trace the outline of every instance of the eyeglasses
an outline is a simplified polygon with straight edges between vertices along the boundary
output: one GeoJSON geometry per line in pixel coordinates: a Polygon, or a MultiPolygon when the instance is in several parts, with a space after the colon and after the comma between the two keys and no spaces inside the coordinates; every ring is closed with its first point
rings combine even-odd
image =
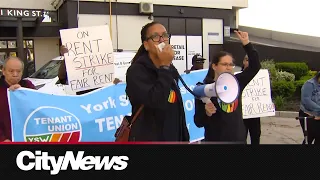
{"type": "Polygon", "coordinates": [[[161,38],[165,41],[167,41],[171,38],[171,34],[167,33],[164,33],[161,35],[156,34],[151,36],[145,39],[148,40],[150,39],[154,42],[160,42],[161,38]]]}
{"type": "Polygon", "coordinates": [[[232,63],[218,63],[221,65],[226,67],[231,66],[229,67],[235,68],[235,65],[232,63]]]}

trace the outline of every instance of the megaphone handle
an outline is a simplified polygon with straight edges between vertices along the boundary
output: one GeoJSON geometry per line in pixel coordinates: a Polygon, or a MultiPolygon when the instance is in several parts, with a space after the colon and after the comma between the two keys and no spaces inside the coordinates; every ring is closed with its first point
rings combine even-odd
{"type": "Polygon", "coordinates": [[[211,98],[205,97],[201,97],[202,102],[208,104],[208,103],[212,103],[213,102],[209,99],[211,98]]]}

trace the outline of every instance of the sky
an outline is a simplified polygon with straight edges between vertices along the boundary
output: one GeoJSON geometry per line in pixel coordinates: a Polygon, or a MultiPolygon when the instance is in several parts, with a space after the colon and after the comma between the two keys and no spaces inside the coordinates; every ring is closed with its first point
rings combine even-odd
{"type": "Polygon", "coordinates": [[[239,25],[265,29],[270,30],[290,33],[320,37],[320,0],[248,0],[248,8],[242,9],[239,12],[239,25]]]}

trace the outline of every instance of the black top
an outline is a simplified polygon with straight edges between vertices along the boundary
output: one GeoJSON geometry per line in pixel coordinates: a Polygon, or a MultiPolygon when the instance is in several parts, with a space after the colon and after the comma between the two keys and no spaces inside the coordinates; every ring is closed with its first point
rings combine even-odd
{"type": "Polygon", "coordinates": [[[133,116],[142,103],[144,104],[144,108],[139,117],[132,126],[129,141],[189,141],[189,134],[187,128],[183,103],[180,91],[177,84],[179,75],[173,64],[169,69],[159,68],[161,69],[156,68],[146,52],[134,63],[128,68],[126,78],[127,87],[126,88],[126,92],[129,98],[132,108],[133,116]]]}
{"type": "Polygon", "coordinates": [[[205,141],[213,141],[236,142],[241,142],[246,143],[246,134],[245,127],[243,122],[242,105],[242,100],[241,96],[242,92],[246,86],[255,76],[260,70],[261,66],[258,53],[250,42],[244,48],[249,58],[249,66],[241,73],[235,75],[239,83],[240,89],[239,95],[238,99],[231,104],[226,104],[220,101],[215,97],[211,99],[217,109],[216,113],[210,117],[206,116],[205,105],[201,100],[195,99],[195,112],[194,121],[197,127],[204,127],[205,131],[205,141]]]}

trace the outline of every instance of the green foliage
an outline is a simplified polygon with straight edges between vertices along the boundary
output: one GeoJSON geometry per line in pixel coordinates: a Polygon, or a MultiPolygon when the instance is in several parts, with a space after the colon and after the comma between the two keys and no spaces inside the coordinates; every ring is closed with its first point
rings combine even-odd
{"type": "Polygon", "coordinates": [[[301,92],[301,89],[304,83],[315,76],[317,72],[315,71],[309,71],[307,75],[300,78],[300,80],[294,82],[296,87],[296,92],[294,93],[298,96],[300,96],[301,92]]]}
{"type": "Polygon", "coordinates": [[[266,69],[268,70],[270,75],[270,79],[271,81],[275,79],[276,78],[277,70],[275,64],[275,63],[272,59],[270,60],[266,59],[266,60],[261,61],[261,69],[266,69]]]}
{"type": "Polygon", "coordinates": [[[298,96],[300,96],[301,92],[301,89],[304,84],[306,81],[304,80],[298,80],[300,81],[296,81],[294,82],[296,89],[295,95],[298,96]]]}
{"type": "Polygon", "coordinates": [[[273,81],[271,84],[272,91],[273,97],[282,96],[283,98],[292,97],[292,96],[296,90],[296,86],[295,86],[294,82],[290,81],[273,81]]]}
{"type": "Polygon", "coordinates": [[[307,76],[310,77],[308,76],[313,77],[317,74],[317,71],[312,71],[310,69],[307,76]]]}
{"type": "Polygon", "coordinates": [[[283,109],[285,105],[285,98],[281,96],[276,96],[274,100],[275,108],[278,110],[283,110],[283,109]]]}
{"type": "Polygon", "coordinates": [[[276,73],[276,77],[275,80],[278,81],[289,81],[294,82],[295,78],[295,75],[291,73],[283,71],[279,71],[276,73]]]}
{"type": "Polygon", "coordinates": [[[268,69],[270,76],[271,86],[271,90],[274,103],[277,110],[295,110],[295,111],[299,109],[296,102],[300,100],[301,89],[304,83],[308,80],[315,76],[317,72],[309,70],[307,64],[303,62],[302,63],[298,62],[287,62],[275,63],[274,60],[267,60],[269,59],[261,61],[261,69],[268,69]]]}
{"type": "Polygon", "coordinates": [[[301,77],[308,75],[309,71],[309,69],[306,63],[302,62],[282,62],[280,63],[276,63],[276,69],[277,69],[281,71],[285,71],[291,73],[295,75],[296,80],[300,80],[301,77]]]}

